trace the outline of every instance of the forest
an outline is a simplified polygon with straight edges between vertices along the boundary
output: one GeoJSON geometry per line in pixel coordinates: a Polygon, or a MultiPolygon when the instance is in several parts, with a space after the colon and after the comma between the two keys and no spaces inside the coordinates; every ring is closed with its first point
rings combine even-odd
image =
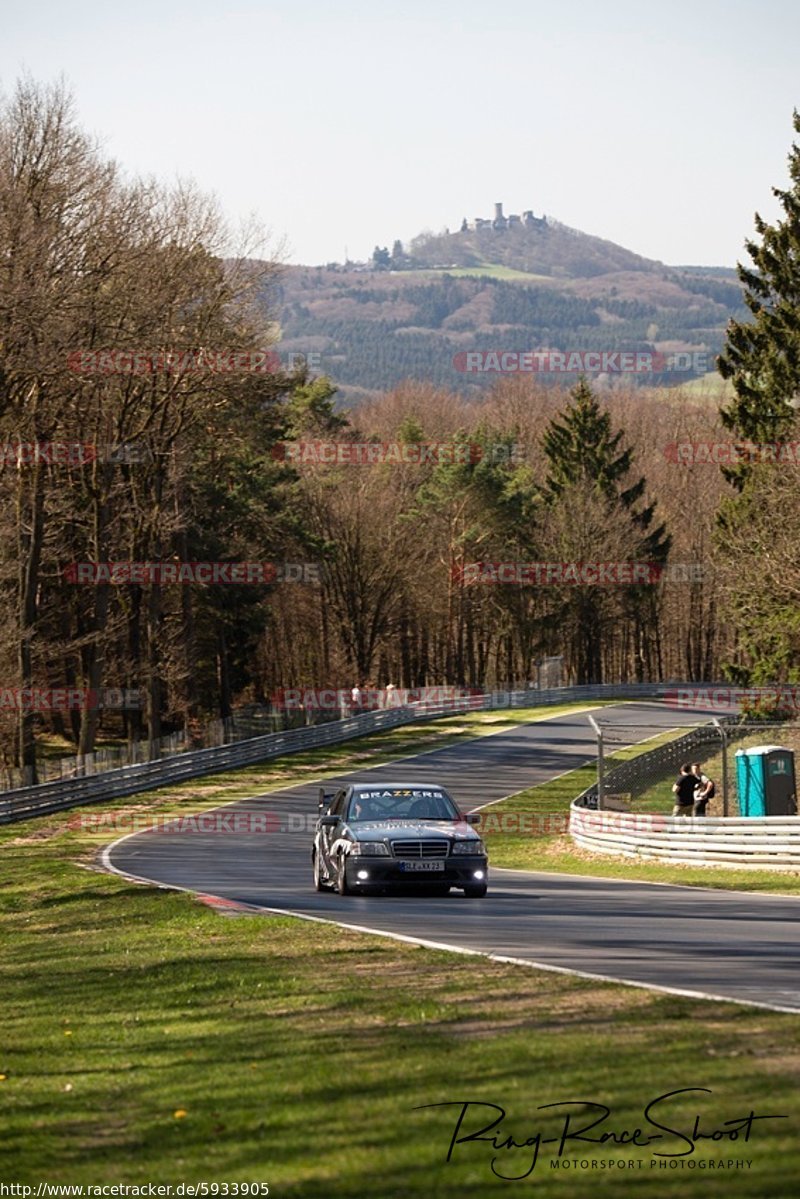
{"type": "MultiPolygon", "coordinates": [[[[103,734],[150,741],[292,688],[435,687],[511,688],[533,680],[541,660],[561,655],[568,681],[679,680],[795,681],[797,666],[797,535],[800,491],[793,472],[760,454],[686,454],[679,447],[792,441],[798,412],[783,401],[798,384],[784,353],[764,348],[796,336],[797,308],[776,309],[781,281],[763,282],[776,256],[742,278],[753,320],[732,323],[721,365],[736,395],[723,410],[703,392],[639,387],[601,391],[582,378],[568,390],[528,376],[499,379],[477,397],[459,394],[441,378],[412,379],[348,409],[337,400],[336,378],[282,369],[274,354],[281,269],[250,230],[233,235],[212,202],[191,188],[125,180],[77,124],[65,91],[22,82],[0,115],[0,481],[3,539],[0,717],[6,763],[35,770],[41,736],[55,733],[88,754],[103,734]],[[89,697],[75,706],[46,702],[53,690],[89,697]],[[97,699],[108,691],[141,699],[114,707],[97,699]],[[333,450],[303,455],[295,447],[313,443],[333,450]],[[373,454],[340,452],[347,446],[378,446],[373,454]],[[754,385],[753,356],[768,364],[754,385]]],[[[497,289],[495,300],[505,322],[542,312],[544,299],[497,289]]],[[[435,295],[417,285],[408,299],[436,320],[435,295]]],[[[796,196],[775,236],[798,239],[796,196]]],[[[577,300],[561,299],[572,319],[592,324],[577,300]]]]}

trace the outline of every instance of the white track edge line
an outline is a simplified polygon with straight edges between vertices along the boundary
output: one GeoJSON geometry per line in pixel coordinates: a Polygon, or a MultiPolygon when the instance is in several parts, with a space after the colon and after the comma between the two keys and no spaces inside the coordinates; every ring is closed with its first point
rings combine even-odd
{"type": "MultiPolygon", "coordinates": [[[[427,939],[314,915],[256,904],[242,904],[246,909],[341,927],[364,934],[383,937],[435,950],[456,953],[467,956],[479,956],[504,964],[510,964],[602,982],[713,1002],[730,1003],[746,1007],[753,1007],[798,1016],[798,1008],[785,1007],[756,1000],[751,1000],[621,978],[543,963],[537,961],[439,942],[427,939]]],[[[177,891],[196,896],[209,894],[176,884],[155,883],[151,880],[131,874],[116,867],[107,856],[117,844],[136,834],[128,834],[109,845],[103,852],[102,858],[109,871],[129,880],[165,890],[177,891]]],[[[224,901],[223,896],[209,896],[224,901]]]]}

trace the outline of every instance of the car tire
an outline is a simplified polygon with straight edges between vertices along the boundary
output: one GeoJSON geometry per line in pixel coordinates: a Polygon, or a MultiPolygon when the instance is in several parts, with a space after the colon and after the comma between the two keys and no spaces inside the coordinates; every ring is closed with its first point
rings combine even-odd
{"type": "Polygon", "coordinates": [[[313,855],[313,878],[315,890],[319,892],[326,890],[329,885],[327,881],[323,879],[320,868],[319,860],[319,856],[316,851],[313,855]]]}
{"type": "Polygon", "coordinates": [[[465,897],[470,898],[481,898],[485,896],[487,892],[487,884],[483,884],[465,887],[464,892],[465,897]]]}
{"type": "Polygon", "coordinates": [[[340,896],[345,896],[350,894],[350,889],[347,882],[346,873],[346,856],[341,854],[336,884],[336,888],[340,896]]]}

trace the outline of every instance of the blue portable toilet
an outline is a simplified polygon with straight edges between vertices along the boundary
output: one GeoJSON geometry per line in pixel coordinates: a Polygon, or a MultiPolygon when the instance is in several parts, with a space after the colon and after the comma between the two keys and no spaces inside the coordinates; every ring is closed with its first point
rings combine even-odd
{"type": "Polygon", "coordinates": [[[736,750],[737,786],[740,816],[747,817],[793,815],[797,812],[794,754],[791,749],[775,745],[763,745],[736,750]]]}

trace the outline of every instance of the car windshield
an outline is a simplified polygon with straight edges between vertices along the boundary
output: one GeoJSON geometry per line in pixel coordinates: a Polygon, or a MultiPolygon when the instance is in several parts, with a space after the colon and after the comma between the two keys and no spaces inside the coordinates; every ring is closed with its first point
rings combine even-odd
{"type": "Polygon", "coordinates": [[[449,795],[440,788],[376,788],[354,792],[350,800],[347,818],[351,821],[418,820],[442,820],[455,821],[460,819],[460,814],[449,795]]]}

